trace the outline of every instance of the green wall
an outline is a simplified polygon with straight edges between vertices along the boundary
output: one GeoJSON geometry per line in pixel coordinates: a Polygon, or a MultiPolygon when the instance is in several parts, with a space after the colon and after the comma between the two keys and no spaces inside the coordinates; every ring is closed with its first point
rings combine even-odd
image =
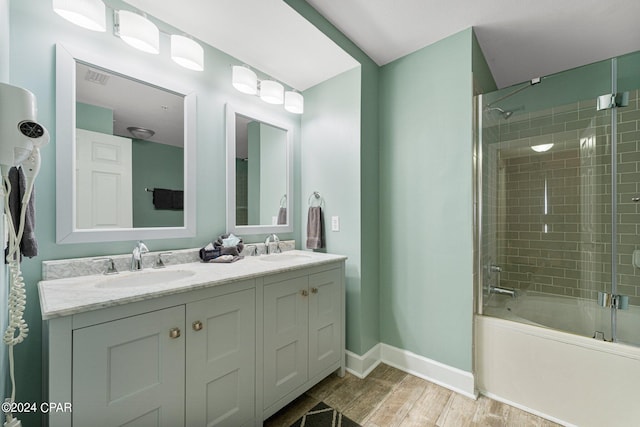
{"type": "Polygon", "coordinates": [[[495,91],[497,87],[485,57],[482,51],[476,36],[474,32],[472,32],[472,69],[473,75],[474,95],[486,93],[491,91],[495,91]]]}
{"type": "Polygon", "coordinates": [[[287,147],[286,132],[281,129],[262,123],[260,125],[260,155],[259,159],[261,164],[260,171],[260,220],[259,224],[272,224],[275,217],[277,220],[280,204],[280,200],[287,191],[286,187],[287,163],[286,165],[287,147]]]}
{"type": "Polygon", "coordinates": [[[380,204],[381,241],[385,243],[380,252],[381,276],[380,293],[381,341],[466,371],[472,370],[473,260],[472,193],[472,29],[467,29],[382,67],[380,78],[380,204]]]}
{"type": "Polygon", "coordinates": [[[358,352],[361,346],[361,331],[363,323],[361,306],[362,282],[361,228],[360,193],[361,183],[359,179],[360,159],[360,68],[358,67],[304,91],[305,111],[302,122],[302,139],[304,143],[301,151],[302,159],[301,168],[303,172],[301,186],[304,203],[301,213],[304,226],[300,238],[302,245],[306,245],[306,219],[309,197],[315,190],[320,193],[324,201],[323,209],[326,243],[326,252],[343,254],[349,257],[346,263],[346,334],[347,350],[358,352]],[[340,232],[331,231],[331,219],[334,215],[340,217],[340,232]]]}
{"type": "MultiPolygon", "coordinates": [[[[486,93],[482,101],[486,105],[490,103],[508,111],[515,111],[510,121],[518,121],[518,115],[547,109],[556,106],[572,104],[579,101],[590,101],[603,94],[611,93],[612,82],[611,77],[611,60],[608,59],[551,75],[542,77],[541,83],[531,86],[526,82],[511,86],[492,93],[486,93]],[[530,86],[520,92],[499,101],[495,101],[516,90],[527,85],[530,86]]],[[[617,76],[618,92],[636,89],[636,84],[640,70],[640,54],[637,52],[617,57],[617,76]]]]}
{"type": "MultiPolygon", "coordinates": [[[[361,268],[359,272],[361,286],[347,297],[357,302],[357,313],[348,313],[349,317],[359,319],[360,325],[349,335],[348,350],[361,355],[380,342],[379,328],[379,250],[381,243],[379,237],[379,165],[380,161],[378,117],[378,92],[379,66],[304,0],[286,0],[284,1],[326,35],[341,48],[360,63],[360,165],[359,169],[360,183],[360,243],[361,268]]],[[[301,202],[306,206],[308,194],[301,193],[301,202]]]]}
{"type": "MultiPolygon", "coordinates": [[[[42,385],[41,344],[41,318],[36,284],[41,278],[41,261],[46,260],[107,255],[131,252],[135,241],[104,243],[59,245],[55,243],[55,42],[103,54],[106,58],[118,56],[121,60],[164,81],[172,80],[194,91],[197,96],[197,235],[193,238],[152,240],[146,242],[151,251],[201,247],[225,231],[225,121],[224,106],[228,101],[240,108],[257,108],[274,115],[294,128],[294,155],[298,166],[300,142],[300,117],[287,112],[280,106],[271,106],[254,97],[239,93],[231,85],[231,65],[241,62],[203,43],[205,51],[205,72],[194,72],[180,67],[169,58],[169,37],[161,33],[161,55],[149,55],[129,47],[110,32],[98,33],[85,30],[66,21],[53,12],[50,5],[38,0],[21,0],[10,3],[10,34],[11,40],[10,69],[11,83],[29,89],[37,96],[39,120],[48,128],[52,137],[51,143],[42,149],[42,167],[36,183],[36,234],[41,252],[38,257],[23,260],[22,269],[25,276],[28,302],[25,317],[31,332],[25,342],[16,347],[17,402],[40,402],[42,385]]],[[[39,425],[39,414],[25,414],[20,417],[24,426],[39,425]]],[[[294,206],[300,207],[298,183],[300,171],[294,166],[294,206]]],[[[264,241],[265,235],[243,236],[246,241],[264,241]]],[[[180,33],[161,22],[155,21],[166,32],[180,33]]],[[[119,1],[109,1],[111,5],[127,9],[127,5],[119,1]]],[[[294,213],[294,230],[300,228],[300,217],[294,213]]],[[[280,235],[283,239],[296,238],[293,232],[280,235]]]]}
{"type": "Polygon", "coordinates": [[[260,130],[261,132],[260,122],[252,121],[247,126],[247,133],[248,145],[247,150],[248,154],[247,201],[247,210],[248,224],[260,224],[260,200],[261,184],[260,180],[261,168],[260,153],[261,149],[260,138],[260,130]]]}
{"type": "Polygon", "coordinates": [[[82,129],[88,130],[105,134],[113,135],[113,110],[106,108],[80,102],[76,102],[76,127],[82,129]]]}
{"type": "Polygon", "coordinates": [[[182,190],[184,186],[184,148],[170,145],[136,139],[132,139],[132,180],[134,184],[132,191],[133,205],[133,227],[184,226],[184,212],[180,210],[157,210],[153,204],[153,193],[145,191],[145,189],[161,188],[173,190],[182,190]]]}

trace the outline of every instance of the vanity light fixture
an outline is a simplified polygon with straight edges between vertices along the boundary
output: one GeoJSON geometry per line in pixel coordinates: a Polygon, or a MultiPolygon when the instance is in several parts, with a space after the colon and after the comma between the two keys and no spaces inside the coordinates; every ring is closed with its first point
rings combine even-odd
{"type": "Polygon", "coordinates": [[[265,102],[272,104],[283,104],[284,100],[284,89],[283,85],[275,81],[271,80],[262,80],[260,83],[260,98],[265,102]]]}
{"type": "MultiPolygon", "coordinates": [[[[154,54],[159,54],[159,37],[160,31],[157,26],[144,16],[127,10],[117,10],[109,8],[113,11],[114,34],[130,45],[142,51],[154,54]]],[[[102,0],[52,0],[53,10],[62,17],[75,24],[90,30],[104,32],[106,31],[106,21],[105,12],[107,7],[102,0]]],[[[204,51],[201,45],[189,37],[178,35],[171,35],[171,58],[180,65],[191,70],[204,71],[204,51]]]]}
{"type": "Polygon", "coordinates": [[[179,35],[171,35],[171,57],[173,61],[186,68],[197,71],[203,71],[204,67],[204,52],[202,46],[193,40],[187,37],[179,35]]]}
{"type": "Polygon", "coordinates": [[[284,106],[285,110],[295,114],[303,114],[304,110],[304,100],[303,96],[299,92],[293,91],[286,91],[284,95],[284,106]]]}
{"type": "Polygon", "coordinates": [[[52,0],[53,10],[59,15],[65,19],[79,26],[93,31],[106,32],[106,25],[105,4],[100,0],[52,0]]]}
{"type": "Polygon", "coordinates": [[[155,54],[159,54],[159,30],[156,25],[143,16],[130,11],[122,10],[115,12],[115,32],[124,42],[137,49],[148,53],[155,54]]]}
{"type": "Polygon", "coordinates": [[[249,68],[245,66],[232,66],[232,85],[239,91],[246,94],[255,95],[257,94],[258,81],[256,73],[249,68]]]}
{"type": "Polygon", "coordinates": [[[531,146],[531,149],[537,152],[545,152],[549,150],[553,147],[554,144],[552,143],[548,143],[550,144],[543,144],[539,145],[531,146]]]}
{"type": "Polygon", "coordinates": [[[242,66],[232,66],[232,85],[239,91],[246,94],[259,96],[265,102],[272,104],[284,104],[285,110],[295,114],[303,114],[304,110],[304,99],[301,93],[294,90],[284,92],[284,86],[280,83],[271,79],[263,80],[259,80],[255,72],[245,65],[242,66]]]}

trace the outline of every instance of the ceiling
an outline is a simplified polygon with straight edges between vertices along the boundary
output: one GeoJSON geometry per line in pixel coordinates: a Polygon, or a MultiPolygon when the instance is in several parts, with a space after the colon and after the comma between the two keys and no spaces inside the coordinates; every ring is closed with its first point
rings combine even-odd
{"type": "Polygon", "coordinates": [[[640,50],[640,0],[538,0],[534,2],[519,0],[405,0],[399,1],[379,0],[307,0],[310,4],[353,41],[379,65],[383,65],[469,27],[473,27],[498,87],[502,87],[627,53],[640,50]]]}
{"type": "MultiPolygon", "coordinates": [[[[475,27],[478,39],[498,86],[503,87],[640,49],[640,0],[539,0],[535,2],[507,0],[307,0],[310,4],[352,40],[378,64],[383,65],[471,26],[475,27]]],[[[279,80],[299,90],[303,90],[358,65],[355,61],[281,0],[124,0],[130,4],[186,32],[279,80]]]]}
{"type": "Polygon", "coordinates": [[[76,66],[76,101],[104,108],[113,111],[113,134],[129,138],[134,136],[126,129],[130,126],[152,130],[156,133],[147,140],[164,144],[183,147],[184,131],[183,123],[184,111],[184,100],[183,96],[122,76],[95,66],[89,66],[77,61],[76,66]]]}
{"type": "Polygon", "coordinates": [[[125,0],[125,2],[157,18],[178,29],[187,33],[249,65],[255,69],[300,91],[304,90],[359,65],[353,58],[281,0],[125,0]]]}

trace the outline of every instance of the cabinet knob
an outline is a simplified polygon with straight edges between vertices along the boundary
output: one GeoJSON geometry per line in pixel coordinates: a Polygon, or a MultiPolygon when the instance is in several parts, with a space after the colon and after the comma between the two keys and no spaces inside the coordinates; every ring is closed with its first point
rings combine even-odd
{"type": "Polygon", "coordinates": [[[199,331],[203,329],[203,324],[202,322],[198,320],[199,321],[195,321],[192,323],[192,327],[194,331],[199,331]]]}
{"type": "Polygon", "coordinates": [[[314,287],[313,288],[312,286],[311,291],[313,294],[317,294],[319,290],[318,288],[314,287]]]}
{"type": "Polygon", "coordinates": [[[308,297],[308,291],[305,289],[301,290],[300,293],[301,295],[306,297],[307,295],[308,297]]]}
{"type": "Polygon", "coordinates": [[[169,334],[170,338],[175,339],[180,337],[181,333],[180,329],[176,327],[175,328],[171,328],[169,331],[169,334]]]}

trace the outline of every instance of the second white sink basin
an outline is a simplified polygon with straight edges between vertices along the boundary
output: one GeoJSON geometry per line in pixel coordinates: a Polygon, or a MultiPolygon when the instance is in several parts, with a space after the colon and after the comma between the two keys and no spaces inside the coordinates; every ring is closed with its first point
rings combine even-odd
{"type": "Polygon", "coordinates": [[[156,271],[140,272],[134,272],[121,276],[113,276],[102,280],[96,283],[95,287],[100,288],[116,288],[139,287],[149,286],[156,284],[167,283],[193,276],[195,272],[187,270],[154,270],[156,271]]]}
{"type": "Polygon", "coordinates": [[[269,262],[283,262],[308,259],[311,257],[310,256],[302,254],[297,253],[293,254],[283,253],[277,254],[267,255],[259,258],[259,260],[269,262]]]}

